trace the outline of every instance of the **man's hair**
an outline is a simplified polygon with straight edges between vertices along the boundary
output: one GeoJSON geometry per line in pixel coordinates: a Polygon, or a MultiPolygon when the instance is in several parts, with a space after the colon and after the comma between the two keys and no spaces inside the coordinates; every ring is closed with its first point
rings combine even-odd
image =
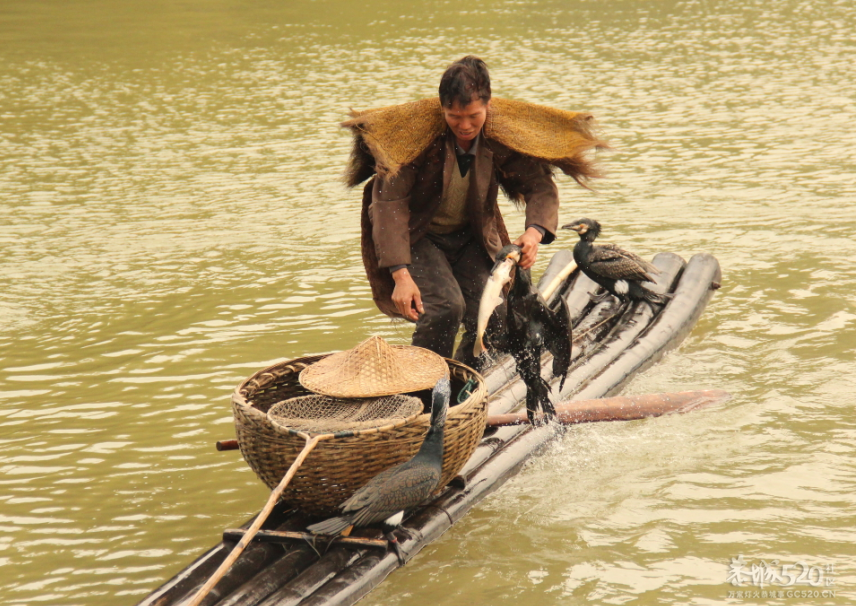
{"type": "Polygon", "coordinates": [[[487,66],[480,58],[470,55],[451,64],[446,70],[441,79],[439,87],[439,95],[442,106],[450,108],[456,103],[463,107],[479,98],[485,104],[491,99],[491,91],[490,78],[487,66]]]}

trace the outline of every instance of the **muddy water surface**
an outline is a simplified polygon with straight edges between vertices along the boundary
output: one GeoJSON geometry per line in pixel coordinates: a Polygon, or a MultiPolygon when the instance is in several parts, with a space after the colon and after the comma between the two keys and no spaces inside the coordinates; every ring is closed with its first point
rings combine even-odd
{"type": "MultiPolygon", "coordinates": [[[[492,69],[495,95],[594,112],[616,151],[601,155],[610,176],[591,194],[560,178],[563,222],[590,215],[605,224],[605,238],[648,256],[661,251],[714,253],[723,265],[723,286],[685,344],[629,386],[636,393],[709,387],[729,389],[736,397],[724,407],[690,416],[576,428],[366,599],[365,604],[585,604],[852,603],[856,578],[854,534],[856,343],[856,87],[853,70],[856,13],[850,1],[643,2],[639,1],[353,2],[340,0],[240,3],[219,1],[39,3],[7,0],[0,9],[0,538],[0,604],[133,604],[262,506],[267,492],[236,453],[214,453],[212,441],[233,436],[228,394],[243,377],[277,360],[345,348],[372,334],[407,343],[408,327],[392,324],[373,309],[359,260],[358,196],[340,183],[349,137],[336,126],[350,107],[365,108],[432,96],[445,64],[469,51],[483,56],[492,69]],[[789,587],[727,584],[730,561],[742,555],[748,569],[763,562],[817,566],[833,584],[836,598],[760,596],[789,587]],[[759,597],[728,598],[735,591],[758,590],[759,597]]],[[[523,229],[523,215],[505,206],[511,232],[523,229]]]]}

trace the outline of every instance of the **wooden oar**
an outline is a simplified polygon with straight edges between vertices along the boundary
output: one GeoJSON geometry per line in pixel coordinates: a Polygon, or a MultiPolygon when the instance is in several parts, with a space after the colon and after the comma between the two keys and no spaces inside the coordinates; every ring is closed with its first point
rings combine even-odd
{"type": "MultiPolygon", "coordinates": [[[[722,390],[697,390],[672,393],[663,393],[584,400],[562,403],[555,406],[558,422],[567,425],[591,422],[634,420],[674,413],[684,413],[718,404],[730,399],[730,394],[722,390]]],[[[528,423],[526,411],[522,412],[491,416],[487,420],[487,427],[497,427],[528,423]]]]}
{"type": "MultiPolygon", "coordinates": [[[[731,396],[728,392],[721,390],[695,390],[691,391],[613,397],[560,403],[555,406],[558,422],[567,425],[591,422],[634,420],[674,413],[680,414],[708,407],[727,401],[731,396]]],[[[528,423],[526,411],[522,412],[490,416],[487,420],[487,427],[498,427],[528,423]]],[[[239,448],[237,440],[219,440],[216,445],[218,451],[236,450],[239,448]]]]}

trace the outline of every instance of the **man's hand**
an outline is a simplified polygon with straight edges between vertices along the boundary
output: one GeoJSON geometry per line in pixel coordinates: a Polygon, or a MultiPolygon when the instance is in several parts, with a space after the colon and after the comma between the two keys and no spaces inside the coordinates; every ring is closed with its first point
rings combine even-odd
{"type": "Polygon", "coordinates": [[[401,268],[393,273],[392,276],[395,282],[395,287],[392,296],[392,300],[398,311],[403,317],[414,322],[418,320],[420,314],[424,314],[424,309],[421,298],[421,294],[418,287],[412,278],[407,268],[401,268]]]}
{"type": "Polygon", "coordinates": [[[514,241],[514,244],[520,246],[522,251],[522,257],[518,265],[524,269],[528,269],[532,267],[536,261],[539,245],[542,239],[541,233],[533,227],[529,227],[518,239],[514,241]]]}

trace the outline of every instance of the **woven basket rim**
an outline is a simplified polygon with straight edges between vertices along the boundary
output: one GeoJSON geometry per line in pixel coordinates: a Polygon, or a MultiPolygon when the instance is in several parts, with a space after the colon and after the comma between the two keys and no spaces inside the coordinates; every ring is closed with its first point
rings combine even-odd
{"type": "MultiPolygon", "coordinates": [[[[275,363],[258,371],[238,384],[232,393],[232,403],[250,410],[257,414],[266,416],[266,413],[255,407],[245,393],[253,381],[257,382],[256,390],[261,389],[275,382],[279,375],[274,375],[271,371],[292,365],[301,364],[311,364],[332,354],[317,354],[300,357],[275,363]],[[262,383],[259,379],[263,379],[266,374],[270,378],[262,383]]],[[[449,415],[467,410],[479,404],[478,399],[470,397],[462,403],[450,402],[449,409],[449,415]]],[[[477,379],[480,386],[485,387],[484,377],[477,371],[456,360],[449,358],[442,358],[445,362],[453,367],[463,367],[477,379]]],[[[421,420],[430,418],[431,412],[420,414],[417,418],[421,420]]]]}

